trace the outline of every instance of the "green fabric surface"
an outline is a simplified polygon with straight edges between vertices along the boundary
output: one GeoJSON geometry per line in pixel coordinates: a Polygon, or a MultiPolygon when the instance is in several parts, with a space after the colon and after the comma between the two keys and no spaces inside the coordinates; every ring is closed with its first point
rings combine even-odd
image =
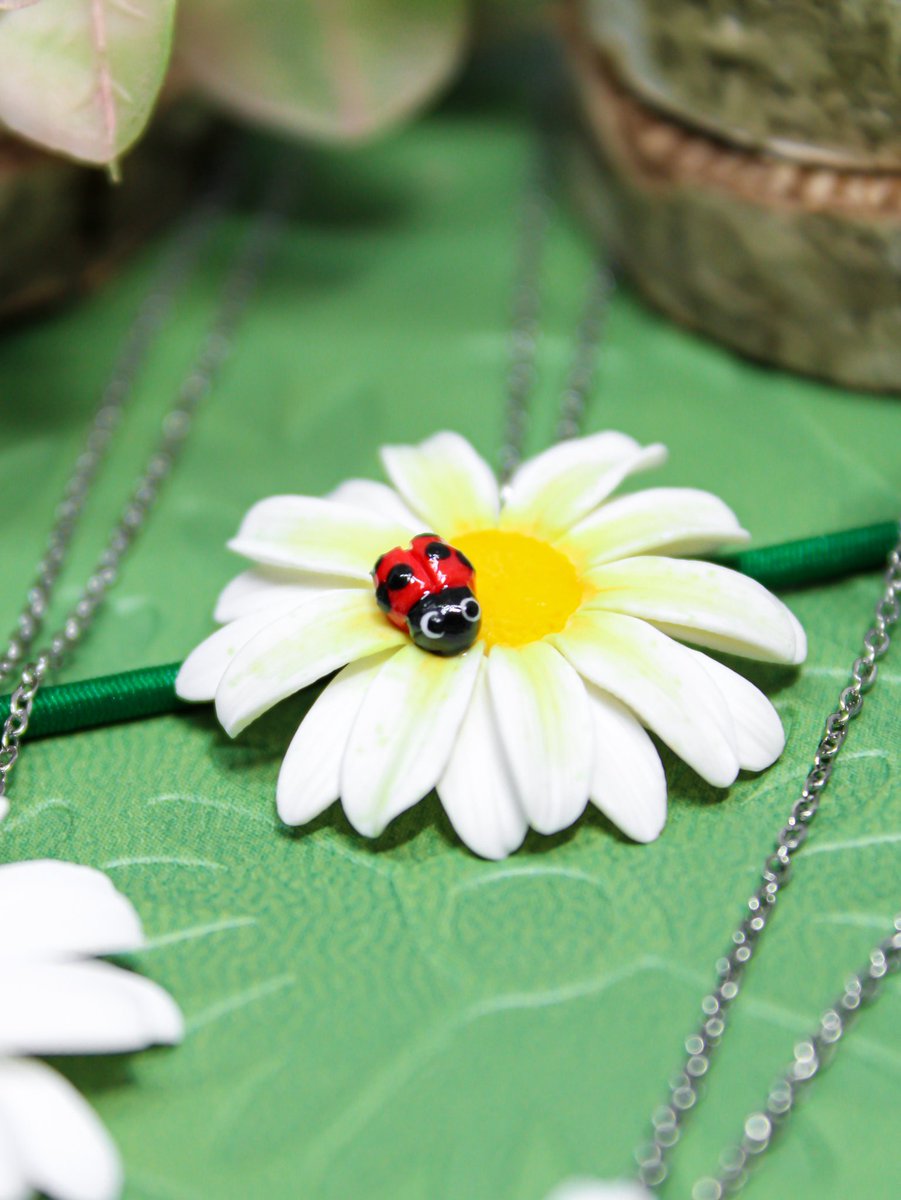
{"type": "MultiPolygon", "coordinates": [[[[881,588],[872,574],[785,595],[810,634],[810,659],[801,671],[748,668],[773,697],[789,730],[785,756],[772,770],[717,793],[666,754],[672,813],[661,839],[648,847],[627,843],[594,811],[557,838],[533,837],[505,864],[483,863],[460,846],[434,798],[406,814],[375,844],[355,835],[337,808],[297,833],[279,827],[272,800],[280,758],[310,697],[289,700],[232,743],[207,709],[34,742],[23,751],[0,841],[3,860],[48,855],[103,866],[140,909],[150,942],[128,961],[173,991],[189,1027],[182,1047],[100,1060],[60,1061],[107,1122],[125,1157],[129,1200],[289,1200],[538,1200],[566,1174],[624,1175],[697,1015],[699,1000],[800,783],[881,588]]],[[[376,446],[454,426],[492,457],[500,443],[516,221],[530,136],[513,115],[456,107],[364,152],[309,157],[306,192],[180,464],[96,626],[61,678],[76,679],[181,659],[209,631],[216,592],[240,566],[223,545],[252,501],[283,490],[319,494],[350,475],[376,475],[376,446]]],[[[668,324],[623,292],[614,303],[588,422],[670,445],[668,466],[639,483],[699,486],[724,496],[760,545],[894,518],[901,509],[901,407],[889,399],[854,395],[752,366],[668,324]]],[[[672,1198],[710,1168],[804,1033],[896,912],[901,818],[897,771],[901,655],[893,648],[850,736],[812,834],[746,983],[703,1105],[676,1155],[672,1198]]],[[[96,395],[151,272],[157,245],[96,296],[39,324],[4,332],[0,345],[3,410],[0,620],[12,623],[96,395]]],[[[747,1191],[749,1197],[891,1197],[890,1170],[901,1092],[898,980],[860,1024],[747,1191]]],[[[247,219],[237,214],[225,222],[172,327],[151,358],[111,463],[100,479],[58,598],[73,600],[210,313],[225,262],[247,219]]],[[[562,216],[550,234],[532,450],[546,444],[589,269],[589,246],[562,216]]]]}

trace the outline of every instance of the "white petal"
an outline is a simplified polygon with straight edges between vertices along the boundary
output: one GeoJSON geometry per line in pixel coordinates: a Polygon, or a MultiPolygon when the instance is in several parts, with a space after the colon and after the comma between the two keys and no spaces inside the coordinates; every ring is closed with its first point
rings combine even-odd
{"type": "Polygon", "coordinates": [[[484,663],[478,676],[473,694],[448,763],[436,787],[442,803],[457,834],[468,847],[483,858],[495,860],[503,859],[521,845],[529,825],[518,801],[516,786],[505,757],[491,706],[486,670],[484,663]]]}
{"type": "MultiPolygon", "coordinates": [[[[284,596],[261,609],[231,621],[204,640],[191,652],[179,670],[175,683],[175,689],[178,696],[185,700],[199,702],[213,700],[226,671],[236,656],[261,632],[287,612],[295,612],[311,599],[307,595],[298,600],[292,596],[284,596]]],[[[358,595],[358,589],[341,589],[350,595],[358,595]]]]}
{"type": "Polygon", "coordinates": [[[336,576],[327,576],[294,570],[257,567],[241,573],[229,582],[220,594],[214,612],[214,620],[220,623],[227,623],[259,612],[274,605],[282,609],[293,606],[323,591],[339,589],[349,586],[371,587],[371,580],[356,582],[336,576]]]}
{"type": "Polygon", "coordinates": [[[130,901],[115,888],[107,876],[92,867],[53,860],[34,860],[0,866],[0,962],[7,963],[11,960],[62,958],[118,953],[136,949],[143,943],[141,923],[130,901]]]}
{"type": "Polygon", "coordinates": [[[379,555],[399,544],[410,541],[410,528],[403,523],[326,499],[302,496],[275,496],[260,501],[248,511],[236,536],[228,545],[232,550],[258,563],[367,580],[379,555]]]}
{"type": "Polygon", "coordinates": [[[653,1194],[638,1183],[629,1181],[604,1181],[589,1179],[574,1179],[565,1182],[553,1190],[545,1200],[654,1200],[653,1194]]]}
{"type": "Polygon", "coordinates": [[[617,827],[635,841],[650,842],[658,837],[665,823],[667,808],[667,788],[663,767],[653,741],[631,711],[610,695],[590,685],[587,689],[591,714],[594,745],[594,759],[589,788],[590,799],[617,827]]]}
{"type": "Polygon", "coordinates": [[[347,663],[407,643],[406,635],[390,623],[378,608],[371,593],[353,590],[343,590],[323,594],[271,622],[239,651],[228,667],[217,689],[215,699],[218,719],[229,734],[234,736],[275,704],[347,663]]]}
{"type": "Polygon", "coordinates": [[[339,798],[341,765],[350,734],[366,693],[385,661],[385,655],[381,654],[352,663],[341,671],[326,687],[310,709],[289,746],[279,774],[277,790],[277,808],[281,820],[290,825],[299,825],[311,820],[339,798]]]}
{"type": "Polygon", "coordinates": [[[583,676],[622,701],[702,777],[715,786],[724,787],[732,783],[739,769],[734,728],[724,699],[692,652],[645,622],[632,617],[595,610],[580,610],[563,631],[549,637],[583,676]]]}
{"type": "Polygon", "coordinates": [[[23,963],[0,967],[0,1053],[59,1054],[106,1053],[139,1049],[155,1043],[173,1043],[181,1039],[183,1028],[181,1015],[170,995],[149,979],[104,962],[89,961],[61,963],[23,963]]]}
{"type": "Polygon", "coordinates": [[[498,488],[494,473],[466,439],[455,433],[442,432],[415,446],[404,445],[383,447],[381,457],[386,470],[395,486],[426,527],[423,531],[432,531],[450,540],[461,533],[496,526],[499,508],[498,488]]]}
{"type": "Polygon", "coordinates": [[[695,643],[768,662],[794,663],[797,645],[794,620],[785,605],[756,581],[733,570],[710,563],[642,555],[595,568],[584,577],[597,592],[587,602],[587,607],[628,614],[666,627],[666,631],[695,643]]]}
{"type": "Polygon", "coordinates": [[[386,662],[367,692],[352,731],[342,767],[341,796],[349,820],[362,835],[378,837],[392,819],[427,795],[443,773],[471,697],[483,652],[479,643],[464,654],[445,658],[423,651],[411,643],[386,662]]]}
{"type": "Polygon", "coordinates": [[[610,500],[566,532],[556,544],[575,561],[590,566],[649,552],[665,552],[676,555],[703,555],[722,545],[744,543],[750,538],[727,505],[712,493],[690,488],[651,488],[610,500]]]}
{"type": "Polygon", "coordinates": [[[790,665],[799,665],[806,660],[808,648],[806,632],[800,622],[791,610],[786,608],[789,617],[795,634],[795,653],[790,665]]]}
{"type": "Polygon", "coordinates": [[[24,1173],[32,1187],[59,1200],[113,1200],[122,1190],[122,1174],[117,1151],[107,1131],[87,1103],[69,1082],[43,1063],[16,1059],[0,1060],[0,1123],[7,1131],[14,1145],[24,1173]]]}
{"type": "Polygon", "coordinates": [[[522,533],[549,540],[557,538],[596,507],[630,474],[656,466],[666,460],[666,448],[658,444],[643,448],[632,438],[617,432],[604,432],[584,438],[564,441],[525,463],[516,471],[504,493],[501,527],[514,529],[522,533]]]}
{"type": "Polygon", "coordinates": [[[364,479],[352,479],[344,482],[326,497],[335,502],[368,512],[372,512],[408,528],[412,537],[421,531],[421,519],[414,514],[394,489],[382,483],[364,479]]]}
{"type": "Polygon", "coordinates": [[[779,715],[767,697],[747,679],[709,656],[697,651],[692,651],[710,676],[727,704],[734,723],[739,762],[742,769],[760,771],[770,766],[784,750],[785,736],[779,715]]]}
{"type": "Polygon", "coordinates": [[[548,835],[566,828],[576,820],[587,803],[592,756],[590,717],[585,687],[572,668],[551,645],[539,642],[519,647],[494,646],[488,659],[488,675],[493,711],[521,804],[533,828],[548,835]]]}
{"type": "MultiPolygon", "coordinates": [[[[2,1116],[0,1114],[0,1200],[28,1200],[33,1191],[24,1173],[24,1167],[17,1152],[12,1131],[5,1126],[2,1116]]],[[[4,1061],[0,1058],[0,1071],[4,1061]]]]}

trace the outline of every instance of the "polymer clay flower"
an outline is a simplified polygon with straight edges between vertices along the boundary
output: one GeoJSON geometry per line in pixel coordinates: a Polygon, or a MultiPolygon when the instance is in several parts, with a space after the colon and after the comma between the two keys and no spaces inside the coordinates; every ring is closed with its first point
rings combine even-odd
{"type": "Polygon", "coordinates": [[[152,981],[93,957],[134,950],[144,942],[140,922],[130,902],[98,870],[66,862],[38,860],[0,866],[0,1198],[18,1200],[38,1192],[58,1200],[106,1200],[119,1195],[122,1179],[118,1154],[105,1128],[77,1090],[64,1077],[32,1055],[96,1054],[137,1050],[155,1043],[175,1043],[182,1037],[182,1016],[169,995],[152,981]]]}
{"type": "Polygon", "coordinates": [[[328,497],[274,496],[251,507],[230,547],[255,564],[224,588],[214,616],[225,625],[192,652],[178,675],[177,690],[186,700],[215,700],[218,719],[232,737],[283,698],[338,670],[309,711],[287,751],[276,790],[279,815],[288,824],[306,823],[339,797],[354,828],[371,837],[434,788],[461,839],[482,857],[502,858],[520,845],[529,826],[548,835],[572,825],[590,800],[632,839],[649,842],[661,832],[666,815],[666,782],[651,730],[710,784],[726,788],[741,769],[761,770],[780,754],[785,740],[779,719],[766,697],[739,674],[683,642],[772,662],[799,663],[807,654],[803,630],[788,609],[759,584],[722,566],[672,556],[703,553],[747,538],[731,511],[712,494],[689,488],[658,488],[610,499],[626,477],[664,462],[665,449],[612,431],[561,443],[523,464],[502,491],[488,465],[464,438],[445,431],[418,445],[385,447],[381,458],[393,486],[362,480],[347,481],[328,497]]]}

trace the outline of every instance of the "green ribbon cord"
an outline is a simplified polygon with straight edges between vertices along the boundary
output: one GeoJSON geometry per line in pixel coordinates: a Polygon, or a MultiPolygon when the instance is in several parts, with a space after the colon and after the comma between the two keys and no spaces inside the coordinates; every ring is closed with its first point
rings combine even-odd
{"type": "MultiPolygon", "coordinates": [[[[113,723],[178,712],[194,706],[178,698],[173,687],[181,664],[175,663],[144,668],[41,689],[35,698],[28,735],[43,736],[72,732],[113,723]]],[[[897,522],[882,523],[719,556],[714,561],[746,574],[774,590],[816,584],[881,567],[900,534],[897,522]]],[[[10,696],[0,697],[0,723],[9,713],[10,696]]]]}
{"type": "Polygon", "coordinates": [[[890,521],[748,550],[717,556],[714,561],[750,576],[773,590],[785,589],[823,583],[856,573],[877,569],[883,565],[899,536],[899,522],[890,521]]]}

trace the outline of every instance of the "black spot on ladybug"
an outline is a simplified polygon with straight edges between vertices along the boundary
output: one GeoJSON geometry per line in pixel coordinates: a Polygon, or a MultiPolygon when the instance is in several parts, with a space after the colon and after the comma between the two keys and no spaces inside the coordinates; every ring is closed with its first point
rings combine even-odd
{"type": "Polygon", "coordinates": [[[472,563],[465,554],[458,550],[455,551],[455,552],[460,563],[466,568],[470,570],[474,570],[472,563]]]}
{"type": "Polygon", "coordinates": [[[378,606],[385,612],[389,612],[391,608],[391,604],[387,586],[382,582],[376,589],[376,598],[378,606]]]}
{"type": "Polygon", "coordinates": [[[437,540],[429,543],[425,548],[426,555],[443,560],[449,558],[451,554],[451,547],[445,543],[437,540]]]}
{"type": "Polygon", "coordinates": [[[392,591],[397,591],[401,590],[409,584],[413,579],[413,574],[409,567],[398,564],[391,569],[386,579],[387,588],[392,591]]]}

